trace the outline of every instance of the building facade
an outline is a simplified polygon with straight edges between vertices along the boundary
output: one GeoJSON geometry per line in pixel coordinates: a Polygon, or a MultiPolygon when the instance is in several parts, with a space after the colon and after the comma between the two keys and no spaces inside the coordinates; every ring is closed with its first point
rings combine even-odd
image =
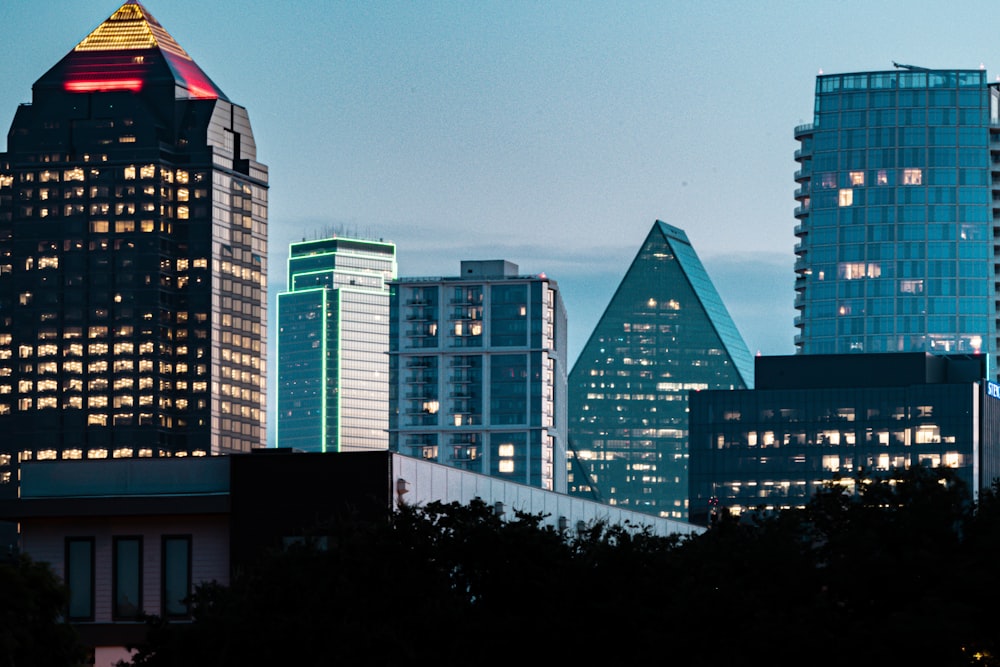
{"type": "Polygon", "coordinates": [[[566,314],[556,282],[543,275],[518,275],[518,266],[504,260],[462,261],[460,277],[402,278],[392,283],[390,301],[390,403],[389,426],[390,448],[404,454],[556,492],[566,491],[566,314]]]}
{"type": "Polygon", "coordinates": [[[140,3],[129,0],[33,84],[32,103],[19,106],[9,133],[6,152],[0,153],[0,429],[5,435],[0,446],[3,494],[14,494],[12,468],[19,459],[101,458],[242,452],[262,444],[265,438],[267,168],[256,161],[255,143],[246,109],[230,101],[140,3]]]}
{"type": "Polygon", "coordinates": [[[994,224],[1000,188],[997,184],[1000,125],[998,118],[999,84],[989,83],[986,70],[931,70],[901,65],[894,71],[821,75],[816,78],[814,122],[796,128],[797,152],[795,302],[798,351],[807,354],[928,351],[932,353],[989,354],[992,378],[998,346],[998,304],[995,278],[1000,262],[994,251],[994,224]]]}
{"type": "Polygon", "coordinates": [[[343,238],[332,238],[291,244],[289,253],[287,290],[277,296],[277,446],[305,451],[352,451],[388,448],[389,280],[396,278],[397,266],[394,244],[377,241],[343,238]]]}
{"type": "Polygon", "coordinates": [[[687,396],[691,389],[744,389],[753,385],[753,359],[684,231],[656,220],[576,362],[569,376],[569,432],[572,462],[570,492],[618,506],[670,518],[687,519],[688,453],[687,396]]]}
{"type": "Polygon", "coordinates": [[[997,433],[1000,422],[1000,386],[984,380],[986,355],[937,355],[917,352],[825,355],[797,355],[756,358],[756,389],[731,391],[693,391],[690,396],[690,470],[691,522],[705,524],[712,513],[724,508],[735,513],[762,508],[770,510],[804,506],[819,487],[835,481],[853,489],[858,476],[880,475],[917,465],[954,467],[973,493],[990,486],[1000,473],[997,433]]]}
{"type": "Polygon", "coordinates": [[[423,505],[434,502],[467,504],[480,498],[506,519],[520,512],[542,516],[541,525],[561,531],[584,531],[598,523],[664,536],[694,536],[705,529],[685,522],[662,519],[389,452],[292,453],[285,450],[259,449],[245,455],[152,459],[29,462],[23,467],[22,496],[0,501],[0,519],[21,523],[19,550],[50,566],[69,586],[68,617],[84,645],[93,649],[95,667],[112,667],[131,656],[127,647],[142,644],[149,626],[141,614],[154,614],[176,622],[191,618],[187,596],[199,583],[229,584],[232,574],[253,564],[262,555],[308,538],[333,544],[337,532],[325,533],[338,519],[380,521],[402,504],[423,505]]]}

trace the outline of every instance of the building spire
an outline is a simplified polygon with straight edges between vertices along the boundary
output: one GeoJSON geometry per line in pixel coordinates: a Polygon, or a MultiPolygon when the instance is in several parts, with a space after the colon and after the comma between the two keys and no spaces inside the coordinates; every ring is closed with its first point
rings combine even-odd
{"type": "Polygon", "coordinates": [[[220,89],[212,82],[191,57],[138,0],[127,0],[108,18],[87,35],[64,60],[65,65],[63,87],[69,92],[103,92],[117,90],[139,91],[150,81],[158,60],[165,62],[178,88],[178,96],[199,99],[227,99],[220,89]]]}

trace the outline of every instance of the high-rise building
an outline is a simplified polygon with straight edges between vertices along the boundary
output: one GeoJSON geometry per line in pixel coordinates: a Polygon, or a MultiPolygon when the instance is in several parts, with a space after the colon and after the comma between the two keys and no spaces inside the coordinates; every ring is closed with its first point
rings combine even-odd
{"type": "Polygon", "coordinates": [[[402,278],[392,283],[390,302],[390,448],[401,453],[551,491],[566,492],[566,314],[556,282],[545,275],[519,275],[517,265],[503,260],[461,261],[461,275],[456,277],[402,278]]]}
{"type": "MultiPolygon", "coordinates": [[[[18,107],[0,161],[0,433],[0,472],[9,483],[13,464],[19,459],[94,458],[242,452],[263,444],[265,437],[267,167],[256,162],[256,148],[246,109],[232,102],[139,2],[127,1],[34,84],[32,102],[18,107]]],[[[14,493],[11,482],[0,494],[14,493]]]]}
{"type": "Polygon", "coordinates": [[[397,262],[393,243],[347,238],[332,238],[291,244],[289,253],[287,290],[277,296],[277,446],[308,451],[351,451],[388,449],[388,405],[389,295],[387,281],[396,278],[397,262]]]}
{"type": "Polygon", "coordinates": [[[1000,190],[995,159],[1000,141],[1000,88],[989,81],[985,70],[929,70],[900,64],[896,70],[817,76],[813,122],[794,129],[799,144],[797,180],[795,292],[797,352],[808,354],[926,351],[932,353],[989,354],[989,373],[994,374],[998,337],[1000,255],[994,252],[997,206],[1000,190]]]}
{"type": "Polygon", "coordinates": [[[576,463],[569,488],[572,494],[597,498],[610,504],[675,519],[686,519],[688,510],[688,392],[703,389],[743,389],[752,386],[753,359],[684,231],[658,220],[653,226],[569,374],[569,444],[576,463]]]}

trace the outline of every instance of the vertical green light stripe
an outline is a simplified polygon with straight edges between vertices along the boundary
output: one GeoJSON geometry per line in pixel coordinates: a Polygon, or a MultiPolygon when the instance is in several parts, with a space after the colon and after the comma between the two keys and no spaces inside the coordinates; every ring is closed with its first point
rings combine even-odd
{"type": "Polygon", "coordinates": [[[321,299],[321,320],[320,324],[322,345],[321,348],[321,395],[320,399],[321,405],[321,447],[320,451],[327,452],[327,402],[328,398],[327,379],[327,358],[328,336],[327,323],[328,301],[328,291],[323,289],[321,299]]]}

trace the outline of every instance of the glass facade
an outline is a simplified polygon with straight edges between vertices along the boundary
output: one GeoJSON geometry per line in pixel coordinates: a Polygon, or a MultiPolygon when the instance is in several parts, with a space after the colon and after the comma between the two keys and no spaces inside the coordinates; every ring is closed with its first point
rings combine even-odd
{"type": "MultiPolygon", "coordinates": [[[[267,206],[267,168],[256,161],[256,149],[246,109],[231,103],[140,4],[130,2],[122,7],[33,85],[33,103],[19,106],[9,133],[7,151],[0,154],[0,427],[7,435],[0,448],[11,459],[100,458],[241,452],[263,444],[265,429],[267,206]]],[[[15,493],[8,480],[0,494],[15,493]]],[[[0,481],[12,479],[0,470],[0,481]]]]}
{"type": "Polygon", "coordinates": [[[742,389],[752,385],[753,359],[683,230],[657,220],[582,351],[569,376],[570,447],[578,465],[571,474],[569,493],[596,498],[608,503],[669,518],[686,519],[688,507],[687,395],[693,389],[742,389]]]}
{"type": "Polygon", "coordinates": [[[354,451],[388,448],[388,365],[389,297],[387,281],[396,278],[395,246],[389,243],[343,238],[333,238],[290,245],[287,291],[278,295],[277,384],[277,446],[309,451],[354,451]]]}
{"type": "Polygon", "coordinates": [[[565,491],[566,429],[566,314],[555,282],[543,276],[518,275],[516,266],[504,261],[462,262],[461,278],[403,278],[391,284],[389,448],[408,455],[549,490],[565,491]]]}
{"type": "Polygon", "coordinates": [[[992,359],[998,348],[995,274],[1000,269],[994,251],[995,178],[1000,150],[997,84],[989,84],[985,70],[926,70],[906,67],[893,71],[817,76],[814,123],[796,128],[797,152],[795,301],[798,351],[807,354],[874,352],[988,353],[992,359]]]}
{"type": "MultiPolygon", "coordinates": [[[[794,365],[804,357],[773,358],[777,363],[770,372],[757,368],[758,385],[768,384],[768,389],[693,392],[690,398],[690,469],[691,521],[705,524],[712,513],[722,508],[737,513],[760,508],[771,510],[804,506],[821,485],[836,481],[853,490],[858,475],[882,474],[920,464],[954,467],[972,491],[978,489],[984,480],[980,422],[983,412],[982,357],[971,371],[956,371],[954,365],[941,375],[908,373],[906,366],[926,367],[924,353],[881,355],[816,355],[815,360],[824,365],[810,369],[806,381],[794,380],[794,365]],[[894,365],[872,375],[873,357],[895,357],[894,365]],[[845,372],[854,375],[854,386],[842,381],[827,381],[845,372]]],[[[983,442],[983,447],[993,452],[997,447],[983,442]]]]}

